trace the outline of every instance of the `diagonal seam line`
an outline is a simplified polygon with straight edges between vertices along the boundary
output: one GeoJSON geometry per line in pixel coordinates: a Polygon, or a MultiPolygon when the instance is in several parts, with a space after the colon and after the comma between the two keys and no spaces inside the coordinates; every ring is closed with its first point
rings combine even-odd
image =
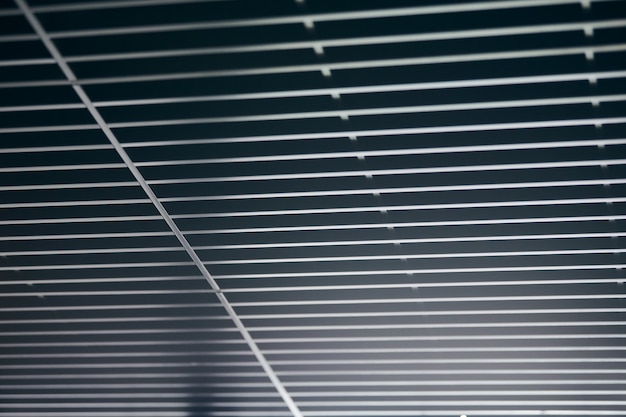
{"type": "Polygon", "coordinates": [[[237,328],[294,417],[303,417],[302,413],[249,332],[227,298],[222,292],[219,285],[210,273],[149,185],[135,164],[126,152],[117,138],[99,112],[87,94],[78,83],[75,75],[60,52],[53,43],[50,37],[25,0],[15,0],[17,5],[70,83],[72,87],[108,139],[160,214],[177,238],[205,279],[214,291],[218,299],[237,328]]]}

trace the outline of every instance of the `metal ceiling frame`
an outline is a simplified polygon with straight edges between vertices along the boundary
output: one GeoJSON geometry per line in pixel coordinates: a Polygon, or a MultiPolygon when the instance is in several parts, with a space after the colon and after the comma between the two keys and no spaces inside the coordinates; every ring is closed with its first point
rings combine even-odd
{"type": "Polygon", "coordinates": [[[19,8],[0,10],[0,18],[25,17],[35,32],[0,35],[0,45],[41,42],[51,56],[0,60],[8,74],[27,65],[46,75],[0,82],[1,89],[72,88],[80,102],[47,99],[31,104],[10,103],[0,106],[0,116],[19,115],[0,129],[14,144],[0,150],[2,175],[27,178],[24,183],[0,183],[0,191],[12,196],[0,205],[14,219],[0,219],[4,279],[0,281],[4,335],[10,337],[0,353],[0,370],[12,371],[2,383],[9,405],[0,407],[18,417],[113,416],[187,417],[188,397],[197,394],[194,404],[216,417],[327,417],[484,415],[626,416],[626,403],[618,386],[626,384],[624,293],[623,239],[626,159],[615,156],[626,144],[620,132],[626,121],[615,109],[626,102],[626,93],[607,89],[626,78],[626,71],[596,62],[626,53],[625,42],[595,43],[596,34],[626,29],[626,19],[618,18],[415,33],[324,38],[315,35],[322,23],[578,5],[590,17],[592,4],[616,3],[624,0],[507,0],[455,2],[451,4],[309,13],[305,0],[293,0],[287,15],[125,26],[46,30],[38,16],[52,19],[63,13],[120,12],[126,9],[228,2],[233,0],[148,0],[29,5],[29,0],[14,0],[19,8]],[[491,76],[436,81],[333,85],[340,71],[535,58],[576,58],[582,66],[569,73],[491,76]],[[215,46],[62,53],[54,42],[84,38],[110,46],[123,36],[277,26],[298,26],[301,39],[215,46]],[[383,59],[329,60],[330,48],[529,35],[573,34],[580,42],[564,48],[516,45],[506,48],[383,59]],[[170,91],[155,97],[95,97],[109,85],[190,80],[217,82],[219,77],[289,74],[317,76],[318,84],[213,94],[170,91]],[[292,65],[270,63],[222,69],[186,68],[169,72],[146,66],[152,58],[205,57],[278,50],[287,53],[306,51],[312,60],[292,65]],[[482,109],[509,111],[502,121],[457,122],[358,128],[357,119],[432,113],[438,117],[482,109]],[[345,98],[417,92],[450,92],[451,100],[347,107],[345,98]],[[323,129],[202,133],[234,123],[325,121],[343,123],[323,129]],[[140,73],[77,77],[73,69],[101,63],[112,65],[136,59],[140,73]],[[311,109],[253,109],[259,99],[326,99],[330,105],[311,109]],[[438,143],[438,136],[521,131],[530,133],[521,139],[438,143]],[[40,138],[68,133],[104,133],[107,142],[78,144],[74,139],[52,146],[40,138]],[[198,127],[188,136],[132,137],[134,128],[198,127]],[[201,118],[181,110],[202,103],[241,106],[231,113],[201,118]],[[513,98],[502,96],[454,98],[463,89],[478,91],[487,86],[513,92],[513,98]],[[549,84],[556,89],[528,98],[517,91],[549,84]],[[519,117],[535,110],[548,112],[547,120],[519,117]],[[168,106],[180,113],[169,119],[156,109],[168,106]],[[570,105],[583,111],[572,114],[550,110],[570,105]],[[433,134],[424,144],[399,139],[433,134]],[[86,109],[96,123],[71,117],[86,109]],[[209,157],[195,149],[225,150],[209,157]],[[20,143],[21,134],[33,134],[33,143],[20,143]],[[107,119],[127,109],[132,116],[107,119]],[[54,67],[60,68],[64,78],[54,79],[54,67]],[[316,140],[337,147],[312,147],[316,140]],[[412,184],[422,174],[431,182],[412,184]],[[489,399],[485,388],[499,387],[489,399]],[[574,87],[560,94],[560,84],[574,87]],[[570,141],[566,132],[579,129],[570,141]],[[392,164],[403,158],[417,162],[392,164]]]}

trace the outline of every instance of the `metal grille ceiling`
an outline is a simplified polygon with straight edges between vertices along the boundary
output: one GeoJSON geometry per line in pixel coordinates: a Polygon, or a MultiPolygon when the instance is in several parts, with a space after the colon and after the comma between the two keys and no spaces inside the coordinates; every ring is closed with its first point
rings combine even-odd
{"type": "Polygon", "coordinates": [[[626,0],[523,0],[489,1],[155,0],[109,1],[1,0],[0,5],[0,127],[1,253],[0,416],[22,417],[197,416],[273,417],[408,416],[626,416],[626,310],[624,284],[626,217],[626,0]]]}

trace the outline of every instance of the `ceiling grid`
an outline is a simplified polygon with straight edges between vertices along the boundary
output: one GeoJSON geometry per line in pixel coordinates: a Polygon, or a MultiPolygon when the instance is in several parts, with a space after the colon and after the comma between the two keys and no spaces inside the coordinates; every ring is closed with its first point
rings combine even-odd
{"type": "Polygon", "coordinates": [[[0,416],[323,417],[358,416],[626,416],[626,320],[625,263],[626,143],[626,0],[359,1],[337,0],[147,0],[117,1],[1,0],[0,5],[0,301],[0,416]]]}

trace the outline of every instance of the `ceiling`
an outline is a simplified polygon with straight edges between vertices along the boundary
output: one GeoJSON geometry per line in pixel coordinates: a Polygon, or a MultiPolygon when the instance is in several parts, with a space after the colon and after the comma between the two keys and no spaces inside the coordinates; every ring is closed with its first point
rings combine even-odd
{"type": "Polygon", "coordinates": [[[626,416],[626,256],[626,1],[620,0],[384,0],[136,0],[130,1],[0,0],[0,417],[204,417],[393,417],[626,416]]]}

